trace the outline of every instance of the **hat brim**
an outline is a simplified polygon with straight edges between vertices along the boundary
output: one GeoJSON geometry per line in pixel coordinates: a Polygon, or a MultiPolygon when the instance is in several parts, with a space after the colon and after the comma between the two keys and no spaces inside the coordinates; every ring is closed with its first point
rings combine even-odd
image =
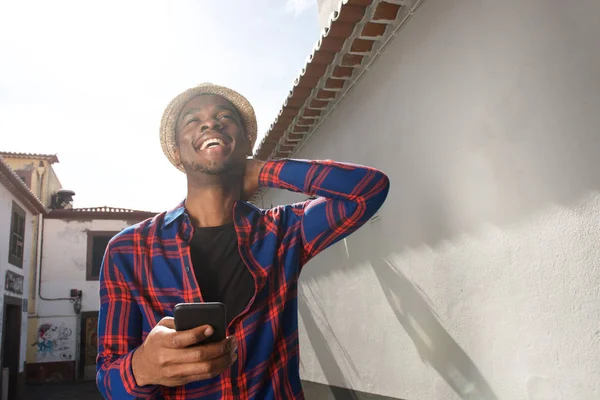
{"type": "Polygon", "coordinates": [[[241,117],[250,147],[248,155],[252,155],[252,151],[257,137],[257,125],[255,112],[252,106],[246,98],[234,90],[221,86],[208,83],[203,83],[181,93],[172,100],[166,108],[161,119],[160,134],[161,147],[164,153],[169,160],[175,167],[184,172],[183,166],[177,162],[175,156],[176,144],[175,131],[178,117],[186,103],[191,99],[200,95],[204,95],[208,94],[221,96],[230,102],[237,110],[241,117]]]}

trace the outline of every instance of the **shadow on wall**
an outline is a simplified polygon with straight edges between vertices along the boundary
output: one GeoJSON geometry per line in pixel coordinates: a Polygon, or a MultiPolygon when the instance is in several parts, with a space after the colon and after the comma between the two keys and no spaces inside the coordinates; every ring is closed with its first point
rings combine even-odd
{"type": "MultiPolygon", "coordinates": [[[[488,382],[468,355],[446,330],[427,301],[427,296],[398,269],[392,261],[378,256],[371,256],[370,262],[386,299],[400,324],[415,346],[422,361],[433,368],[463,400],[498,400],[488,382]]],[[[310,284],[307,282],[299,287],[299,300],[298,307],[302,323],[309,334],[308,339],[311,347],[328,383],[332,386],[333,395],[336,400],[345,399],[358,399],[358,397],[350,397],[347,390],[336,388],[337,385],[346,388],[353,387],[344,374],[349,368],[342,368],[337,361],[330,345],[335,344],[338,350],[344,353],[344,359],[355,373],[359,374],[352,363],[351,358],[335,335],[333,328],[329,327],[325,318],[325,311],[320,304],[318,295],[311,293],[310,284]],[[323,321],[318,322],[318,312],[321,313],[323,321]],[[309,309],[307,302],[313,305],[314,310],[309,309]]],[[[398,331],[398,335],[403,335],[403,331],[398,331]]]]}
{"type": "Polygon", "coordinates": [[[313,314],[303,299],[306,296],[301,296],[298,303],[298,308],[300,316],[305,327],[310,334],[308,337],[311,346],[315,353],[316,357],[328,383],[329,383],[333,398],[336,400],[358,400],[358,398],[353,392],[348,390],[351,386],[347,381],[340,367],[337,362],[326,337],[319,327],[313,314]]]}
{"type": "MultiPolygon", "coordinates": [[[[432,366],[462,398],[496,399],[496,395],[467,354],[446,331],[418,288],[393,264],[380,257],[391,254],[401,254],[414,247],[428,247],[432,250],[492,226],[502,231],[553,204],[569,208],[600,188],[598,176],[600,144],[599,79],[591,79],[600,65],[597,52],[589,51],[598,29],[590,17],[597,9],[597,1],[585,0],[566,10],[541,6],[542,1],[525,2],[516,10],[496,2],[440,1],[425,2],[412,19],[343,104],[301,152],[301,158],[331,158],[379,167],[390,175],[391,187],[386,205],[382,209],[380,223],[368,224],[343,242],[321,254],[302,271],[301,285],[308,279],[326,282],[340,272],[351,276],[355,269],[372,267],[389,304],[425,362],[432,366]],[[364,132],[377,131],[376,140],[362,141],[364,132]],[[377,253],[369,247],[376,241],[377,253]],[[529,21],[536,20],[535,30],[529,21]]],[[[309,327],[312,344],[325,372],[335,375],[342,373],[329,352],[323,350],[323,333],[309,327]]],[[[555,233],[538,231],[539,236],[531,240],[533,248],[555,233]]],[[[463,265],[452,265],[446,273],[461,273],[463,265]]],[[[312,322],[303,318],[307,326],[312,322]]]]}
{"type": "Polygon", "coordinates": [[[466,353],[444,328],[427,302],[424,295],[399,269],[394,266],[392,261],[374,257],[371,261],[375,273],[387,300],[396,317],[413,342],[423,362],[434,368],[437,372],[463,400],[493,400],[497,399],[490,386],[471,359],[466,353]]]}

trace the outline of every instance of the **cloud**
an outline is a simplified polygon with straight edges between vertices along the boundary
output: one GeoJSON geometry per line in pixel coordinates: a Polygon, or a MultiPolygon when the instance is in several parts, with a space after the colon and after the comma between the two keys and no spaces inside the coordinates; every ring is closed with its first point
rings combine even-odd
{"type": "Polygon", "coordinates": [[[286,12],[293,14],[293,15],[298,16],[302,14],[306,11],[316,6],[318,0],[287,0],[286,7],[286,12]]]}

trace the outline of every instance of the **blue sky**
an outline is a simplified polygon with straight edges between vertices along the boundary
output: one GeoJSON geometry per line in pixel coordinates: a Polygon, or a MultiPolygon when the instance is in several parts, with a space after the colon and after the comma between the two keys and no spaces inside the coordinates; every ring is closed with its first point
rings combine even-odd
{"type": "Polygon", "coordinates": [[[158,137],[159,122],[163,109],[173,96],[198,83],[207,81],[232,87],[248,97],[256,109],[260,138],[274,119],[319,36],[316,0],[290,0],[102,1],[12,1],[0,4],[0,150],[57,154],[61,162],[54,166],[63,186],[76,192],[75,208],[102,205],[159,211],[172,207],[185,196],[185,178],[162,154],[158,137]]]}

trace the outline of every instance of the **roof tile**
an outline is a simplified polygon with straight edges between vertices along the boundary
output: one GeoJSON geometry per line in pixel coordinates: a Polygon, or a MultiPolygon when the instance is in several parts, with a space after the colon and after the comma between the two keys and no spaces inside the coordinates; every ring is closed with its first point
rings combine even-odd
{"type": "Polygon", "coordinates": [[[102,206],[98,207],[76,208],[51,210],[48,214],[46,218],[53,219],[116,219],[137,220],[141,220],[153,217],[158,213],[132,209],[102,206]]]}
{"type": "Polygon", "coordinates": [[[304,110],[302,115],[305,117],[318,117],[321,115],[322,111],[323,110],[315,109],[308,108],[304,110]]]}
{"type": "Polygon", "coordinates": [[[363,57],[362,55],[350,54],[346,54],[342,57],[341,64],[339,65],[346,66],[358,66],[362,63],[363,57]]]}
{"type": "Polygon", "coordinates": [[[336,92],[322,89],[317,92],[316,97],[318,99],[331,99],[335,98],[336,94],[336,92]]]}
{"type": "Polygon", "coordinates": [[[31,211],[35,216],[39,213],[46,214],[47,210],[40,200],[37,197],[21,179],[15,172],[4,160],[2,155],[0,155],[0,183],[4,186],[31,211]]]}
{"type": "Polygon", "coordinates": [[[345,81],[347,80],[328,78],[325,84],[325,88],[331,90],[338,90],[343,88],[345,83],[347,82],[345,81]]]}
{"type": "Polygon", "coordinates": [[[346,2],[350,5],[355,5],[366,6],[364,7],[371,5],[373,2],[373,0],[349,0],[346,2]]]}
{"type": "Polygon", "coordinates": [[[356,23],[362,20],[365,15],[366,6],[362,5],[355,5],[357,6],[346,4],[341,7],[341,9],[336,18],[334,15],[334,20],[350,23],[356,23]]]}
{"type": "Polygon", "coordinates": [[[345,42],[346,38],[341,37],[326,36],[328,37],[323,38],[322,42],[319,47],[317,54],[324,52],[334,53],[330,55],[331,59],[330,62],[333,61],[333,58],[337,52],[341,51],[345,42]]]}
{"type": "Polygon", "coordinates": [[[389,24],[380,23],[376,23],[370,22],[364,25],[361,33],[361,37],[366,37],[375,38],[383,36],[385,32],[388,25],[389,24]]]}
{"type": "Polygon", "coordinates": [[[352,43],[352,45],[349,52],[363,54],[368,54],[372,49],[375,42],[371,40],[369,40],[357,38],[352,43]]]}
{"type": "Polygon", "coordinates": [[[7,158],[15,158],[36,159],[45,160],[52,164],[55,163],[60,163],[56,154],[43,154],[35,153],[13,152],[0,152],[0,156],[7,158]]]}
{"type": "Polygon", "coordinates": [[[389,21],[393,21],[396,19],[399,10],[401,6],[396,4],[389,3],[384,1],[378,4],[373,17],[373,21],[382,21],[380,20],[389,21]]]}
{"type": "Polygon", "coordinates": [[[309,108],[318,109],[322,109],[326,107],[329,103],[330,102],[326,101],[314,99],[309,104],[309,108]]]}
{"type": "Polygon", "coordinates": [[[327,116],[326,110],[341,97],[337,93],[344,92],[348,81],[357,78],[356,69],[362,69],[362,64],[366,59],[370,61],[377,41],[385,39],[388,34],[388,25],[399,26],[398,14],[401,7],[412,7],[413,3],[420,3],[420,0],[407,0],[407,6],[401,6],[399,0],[341,0],[337,11],[333,13],[328,26],[323,31],[315,47],[309,56],[284,103],[281,111],[258,146],[254,156],[264,159],[292,154],[309,133],[313,131],[321,119],[327,116]]]}
{"type": "Polygon", "coordinates": [[[352,76],[354,69],[350,67],[348,67],[336,66],[332,72],[332,76],[336,78],[349,78],[352,76]]]}

